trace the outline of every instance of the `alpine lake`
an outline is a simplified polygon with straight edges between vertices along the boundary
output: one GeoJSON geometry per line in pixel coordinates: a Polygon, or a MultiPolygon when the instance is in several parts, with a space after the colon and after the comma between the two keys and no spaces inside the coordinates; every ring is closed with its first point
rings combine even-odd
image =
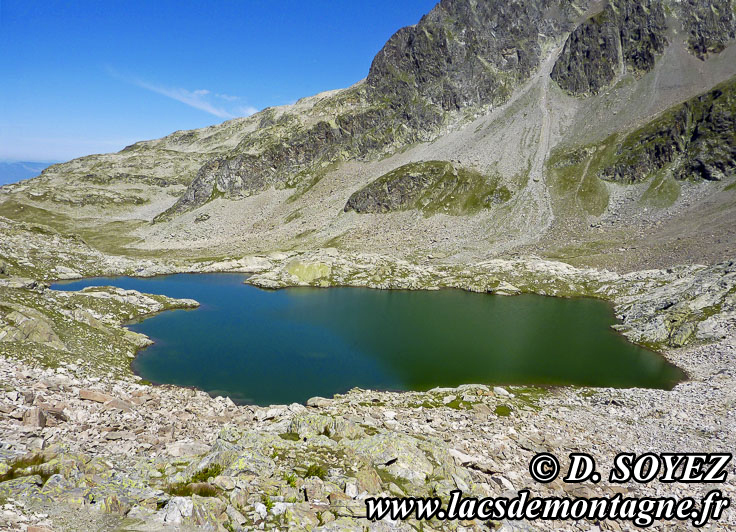
{"type": "Polygon", "coordinates": [[[195,298],[201,305],[198,309],[166,311],[127,326],[150,337],[156,343],[138,353],[132,364],[134,372],[152,383],[195,387],[211,394],[228,396],[236,402],[263,405],[302,402],[313,396],[329,397],[355,387],[380,390],[423,390],[467,384],[616,387],[671,388],[687,376],[658,354],[631,343],[609,327],[617,322],[610,305],[602,301],[584,298],[569,299],[534,295],[500,296],[452,290],[426,291],[394,291],[344,287],[265,290],[244,284],[245,274],[178,274],[151,278],[94,278],[54,284],[53,289],[78,290],[90,286],[113,286],[177,298],[195,298]]]}

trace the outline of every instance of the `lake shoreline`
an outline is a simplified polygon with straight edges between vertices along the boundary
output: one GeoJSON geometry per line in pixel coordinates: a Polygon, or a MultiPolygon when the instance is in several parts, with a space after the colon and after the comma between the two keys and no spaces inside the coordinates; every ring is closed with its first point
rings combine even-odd
{"type": "Polygon", "coordinates": [[[358,287],[330,287],[329,292],[304,286],[264,293],[241,283],[242,276],[230,274],[176,274],[166,277],[143,279],[125,277],[88,279],[51,286],[66,292],[94,286],[109,286],[172,297],[197,298],[200,313],[167,315],[149,314],[124,322],[128,329],[156,340],[131,361],[133,373],[152,383],[180,385],[228,396],[238,404],[304,403],[313,395],[329,396],[356,387],[378,390],[419,390],[464,384],[551,386],[637,387],[669,389],[687,376],[655,352],[635,346],[609,326],[616,323],[612,308],[593,298],[561,299],[528,294],[501,298],[454,289],[377,291],[358,287]],[[304,359],[312,352],[319,353],[319,360],[304,359]],[[451,366],[447,365],[447,353],[455,353],[451,366]],[[321,375],[329,371],[328,381],[321,375]]]}

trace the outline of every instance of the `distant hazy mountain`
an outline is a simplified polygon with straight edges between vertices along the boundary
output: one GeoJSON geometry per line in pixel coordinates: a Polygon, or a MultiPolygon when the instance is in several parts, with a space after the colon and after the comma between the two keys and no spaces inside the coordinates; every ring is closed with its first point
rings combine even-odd
{"type": "Polygon", "coordinates": [[[6,184],[34,177],[40,174],[42,170],[54,163],[48,162],[24,162],[0,162],[0,186],[6,184]]]}

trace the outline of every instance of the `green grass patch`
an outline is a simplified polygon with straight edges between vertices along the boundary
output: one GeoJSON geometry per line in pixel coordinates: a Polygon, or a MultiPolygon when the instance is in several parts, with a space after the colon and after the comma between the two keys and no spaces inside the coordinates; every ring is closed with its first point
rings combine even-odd
{"type": "Polygon", "coordinates": [[[297,484],[296,480],[298,480],[296,476],[293,472],[289,472],[284,475],[284,480],[286,481],[287,485],[293,488],[296,488],[297,484]]]}
{"type": "Polygon", "coordinates": [[[322,479],[320,480],[325,480],[327,477],[327,469],[323,465],[311,464],[307,468],[302,478],[316,477],[322,479]]]}
{"type": "Polygon", "coordinates": [[[271,497],[270,495],[266,494],[263,498],[263,503],[265,506],[268,512],[270,513],[274,506],[274,502],[271,497]]]}
{"type": "Polygon", "coordinates": [[[309,229],[300,233],[295,236],[296,239],[300,239],[305,238],[310,235],[316,232],[316,230],[314,229],[309,229]]]}
{"type": "Polygon", "coordinates": [[[289,214],[285,219],[285,223],[287,224],[301,217],[302,215],[300,211],[296,210],[289,214]]]}
{"type": "Polygon", "coordinates": [[[190,497],[193,495],[197,495],[201,497],[218,497],[221,492],[217,487],[208,483],[188,483],[186,484],[182,483],[167,486],[167,487],[164,491],[173,496],[186,497],[190,497]]]}
{"type": "Polygon", "coordinates": [[[516,387],[512,389],[515,396],[514,401],[516,405],[522,405],[536,410],[540,409],[539,400],[549,394],[548,389],[534,386],[530,386],[528,387],[516,387]]]}
{"type": "Polygon", "coordinates": [[[190,482],[194,483],[205,482],[210,478],[214,478],[221,474],[223,470],[223,466],[219,464],[211,464],[206,468],[198,472],[191,478],[190,482]]]}
{"type": "Polygon", "coordinates": [[[659,171],[655,176],[647,190],[645,191],[640,200],[641,203],[654,207],[660,208],[664,208],[674,205],[680,194],[680,185],[676,182],[674,178],[665,171],[659,171]]]}
{"type": "Polygon", "coordinates": [[[45,225],[62,232],[68,230],[73,224],[72,219],[65,215],[30,205],[24,204],[12,199],[0,203],[0,216],[27,223],[45,225]]]}
{"type": "Polygon", "coordinates": [[[607,185],[598,178],[597,174],[604,160],[611,156],[613,138],[609,138],[602,146],[573,149],[558,148],[554,151],[547,162],[547,170],[549,178],[550,190],[558,205],[569,212],[598,216],[602,214],[608,206],[609,196],[607,185]]]}
{"type": "Polygon", "coordinates": [[[133,231],[147,223],[142,220],[129,220],[127,221],[116,221],[90,227],[78,227],[72,230],[81,237],[88,244],[92,247],[109,254],[121,254],[137,256],[147,256],[152,254],[149,252],[143,252],[132,250],[129,246],[140,241],[140,237],[130,236],[133,231]]]}
{"type": "Polygon", "coordinates": [[[451,408],[457,410],[472,410],[472,405],[470,402],[464,401],[460,399],[456,399],[444,405],[448,408],[451,408]]]}
{"type": "Polygon", "coordinates": [[[191,477],[189,481],[169,485],[163,490],[174,496],[179,496],[188,497],[192,495],[197,495],[203,497],[217,497],[222,492],[219,488],[213,485],[208,482],[209,478],[214,478],[221,474],[224,467],[220,464],[212,464],[196,473],[191,477]]]}

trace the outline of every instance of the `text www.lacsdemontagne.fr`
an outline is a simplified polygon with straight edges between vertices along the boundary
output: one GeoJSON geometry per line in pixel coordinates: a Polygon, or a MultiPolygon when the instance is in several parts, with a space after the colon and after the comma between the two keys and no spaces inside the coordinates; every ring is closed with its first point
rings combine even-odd
{"type": "Polygon", "coordinates": [[[690,496],[680,499],[669,497],[623,497],[619,494],[611,497],[576,498],[558,497],[536,498],[530,496],[529,490],[519,491],[517,497],[510,499],[503,497],[482,499],[462,496],[460,489],[450,492],[450,499],[446,509],[440,498],[398,498],[390,497],[365,499],[368,520],[396,520],[416,519],[463,520],[537,520],[602,520],[606,519],[628,521],[639,527],[648,527],[656,521],[691,521],[694,526],[701,527],[712,519],[717,521],[730,502],[728,498],[724,498],[719,490],[711,491],[698,502],[690,496]]]}

